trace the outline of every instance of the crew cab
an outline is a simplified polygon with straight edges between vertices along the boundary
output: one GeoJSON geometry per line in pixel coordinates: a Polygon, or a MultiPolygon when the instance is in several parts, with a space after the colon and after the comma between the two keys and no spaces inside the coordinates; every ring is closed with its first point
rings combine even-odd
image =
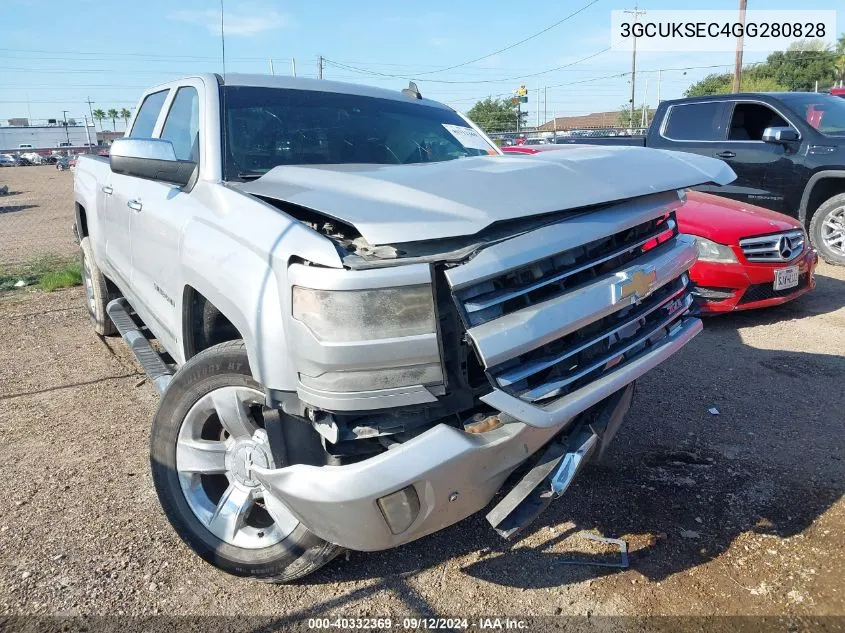
{"type": "Polygon", "coordinates": [[[699,189],[776,211],[798,219],[807,230],[812,243],[828,263],[845,265],[845,100],[830,94],[795,92],[791,93],[753,93],[706,96],[666,101],[660,104],[645,137],[585,138],[559,138],[557,142],[611,145],[628,145],[682,151],[723,159],[737,175],[736,180],[726,186],[703,185],[699,189]]]}
{"type": "Polygon", "coordinates": [[[497,532],[511,539],[554,497],[563,494],[584,463],[604,452],[629,407],[636,379],[678,351],[702,329],[692,315],[688,270],[697,257],[694,241],[678,234],[674,213],[687,187],[712,182],[727,184],[735,175],[719,160],[639,148],[588,148],[533,157],[505,157],[473,123],[448,107],[422,97],[414,84],[399,92],[326,81],[249,75],[202,74],[154,87],[143,95],[125,138],[114,141],[108,158],[80,155],[75,175],[76,229],[81,245],[86,304],[97,334],[122,334],[162,395],[151,431],[151,469],[162,508],[178,534],[203,559],[230,573],[281,582],[307,575],[345,548],[370,551],[391,548],[444,528],[484,508],[519,465],[528,473],[486,516],[497,532]]]}

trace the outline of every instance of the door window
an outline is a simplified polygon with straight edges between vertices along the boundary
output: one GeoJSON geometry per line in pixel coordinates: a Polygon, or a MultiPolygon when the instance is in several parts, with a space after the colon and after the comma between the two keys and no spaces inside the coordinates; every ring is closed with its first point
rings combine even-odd
{"type": "Polygon", "coordinates": [[[133,138],[151,138],[156,122],[165,100],[168,90],[164,90],[148,95],[144,100],[136,116],[131,133],[128,135],[133,138]]]}
{"type": "Polygon", "coordinates": [[[764,104],[754,103],[738,103],[734,108],[731,120],[728,139],[732,141],[761,141],[765,129],[769,127],[789,127],[788,122],[779,114],[764,104]]]}
{"type": "Polygon", "coordinates": [[[178,89],[164,124],[160,138],[172,142],[177,160],[188,160],[198,163],[199,155],[198,151],[199,111],[199,99],[197,90],[191,86],[185,86],[178,89]]]}
{"type": "Polygon", "coordinates": [[[723,140],[725,135],[722,127],[721,114],[721,102],[701,102],[675,105],[670,108],[663,134],[667,139],[686,141],[712,141],[723,140]]]}

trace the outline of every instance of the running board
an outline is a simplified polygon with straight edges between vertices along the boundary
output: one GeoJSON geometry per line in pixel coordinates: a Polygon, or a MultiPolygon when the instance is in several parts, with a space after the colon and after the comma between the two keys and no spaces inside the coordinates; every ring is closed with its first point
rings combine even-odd
{"type": "Polygon", "coordinates": [[[127,343],[158,393],[163,394],[172,379],[173,372],[158,354],[130,315],[131,308],[124,298],[118,298],[109,302],[106,309],[109,317],[123,338],[127,343]]]}

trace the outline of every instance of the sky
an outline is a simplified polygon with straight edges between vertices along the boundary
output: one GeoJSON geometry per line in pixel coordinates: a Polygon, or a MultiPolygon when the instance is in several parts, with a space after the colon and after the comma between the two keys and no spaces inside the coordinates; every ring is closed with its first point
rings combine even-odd
{"type": "MultiPolygon", "coordinates": [[[[631,9],[635,0],[562,0],[530,4],[490,0],[429,0],[413,3],[382,0],[355,1],[224,0],[226,71],[270,73],[271,60],[275,74],[291,74],[294,59],[298,76],[317,77],[318,56],[326,58],[324,78],[401,89],[413,77],[423,95],[466,111],[481,97],[510,95],[523,80],[529,90],[529,122],[533,124],[561,116],[619,109],[631,96],[630,71],[631,53],[610,49],[610,10],[631,9]],[[527,42],[500,53],[489,55],[559,22],[574,12],[573,16],[527,42]]],[[[126,4],[88,0],[0,0],[0,120],[13,117],[60,118],[66,109],[69,117],[80,118],[89,111],[88,97],[95,108],[133,108],[144,88],[194,72],[221,72],[220,0],[146,0],[126,4]]],[[[684,89],[710,72],[732,69],[733,52],[640,52],[637,57],[636,103],[654,105],[661,99],[681,97],[684,89]]],[[[749,9],[796,9],[794,0],[748,0],[749,9]]],[[[736,9],[738,0],[709,0],[695,4],[683,2],[683,8],[736,9]]],[[[639,0],[639,7],[646,10],[677,9],[680,3],[669,0],[639,0]]],[[[802,9],[835,9],[842,0],[812,0],[802,9]]],[[[746,53],[745,63],[764,60],[766,53],[746,53]]]]}

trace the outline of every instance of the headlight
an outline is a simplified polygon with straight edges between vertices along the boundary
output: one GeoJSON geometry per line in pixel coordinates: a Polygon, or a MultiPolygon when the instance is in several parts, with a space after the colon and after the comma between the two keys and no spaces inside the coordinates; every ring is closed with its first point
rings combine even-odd
{"type": "Polygon", "coordinates": [[[363,290],[327,291],[295,286],[292,293],[293,317],[307,326],[319,340],[333,342],[346,342],[410,336],[435,332],[435,314],[431,284],[421,284],[401,287],[363,290]]]}
{"type": "Polygon", "coordinates": [[[737,259],[732,249],[728,246],[697,236],[695,236],[695,240],[699,258],[699,260],[703,261],[723,263],[736,263],[737,259]]]}

